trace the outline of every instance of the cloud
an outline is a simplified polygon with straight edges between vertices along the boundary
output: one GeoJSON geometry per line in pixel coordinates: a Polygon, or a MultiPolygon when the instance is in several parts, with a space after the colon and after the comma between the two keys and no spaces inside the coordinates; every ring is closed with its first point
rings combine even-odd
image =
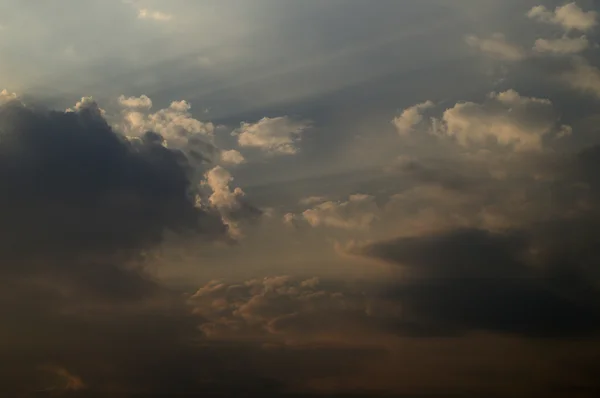
{"type": "Polygon", "coordinates": [[[194,235],[201,239],[220,239],[226,235],[226,228],[216,215],[196,207],[191,192],[187,159],[181,152],[170,150],[159,144],[154,133],[143,135],[139,141],[129,142],[110,128],[98,106],[89,99],[83,99],[71,112],[39,111],[14,102],[0,106],[0,188],[5,193],[0,200],[0,256],[3,264],[0,271],[5,278],[18,278],[24,275],[36,275],[67,285],[77,293],[113,297],[142,295],[154,289],[154,284],[134,267],[140,253],[160,245],[165,231],[194,235]]]}
{"type": "Polygon", "coordinates": [[[567,54],[572,54],[581,52],[585,50],[589,47],[589,42],[586,36],[582,36],[577,38],[562,37],[562,38],[552,40],[548,39],[537,39],[534,45],[533,50],[540,53],[567,54]]]}
{"type": "Polygon", "coordinates": [[[469,102],[458,103],[444,112],[441,125],[437,127],[437,133],[455,138],[459,144],[465,146],[484,145],[491,140],[503,147],[510,147],[517,151],[538,151],[542,149],[544,137],[556,132],[557,116],[551,101],[547,99],[522,96],[514,90],[509,90],[504,92],[489,94],[487,102],[480,104],[469,102]]]}
{"type": "Polygon", "coordinates": [[[128,97],[120,96],[118,100],[119,104],[123,108],[120,115],[114,119],[115,128],[129,136],[140,137],[149,131],[160,134],[168,147],[184,150],[194,161],[211,160],[220,153],[212,143],[215,127],[212,122],[204,122],[194,118],[190,112],[191,106],[186,100],[172,102],[167,108],[161,109],[153,113],[149,112],[153,101],[148,97],[143,95],[139,97],[128,97]]]}
{"type": "MultiPolygon", "coordinates": [[[[462,333],[469,331],[488,331],[534,337],[571,338],[575,336],[595,336],[600,330],[600,290],[598,270],[593,266],[600,256],[594,232],[600,225],[600,214],[595,204],[600,194],[600,179],[595,171],[600,164],[600,151],[597,145],[569,157],[549,155],[552,161],[536,161],[551,177],[524,179],[528,169],[522,163],[516,166],[519,179],[487,180],[473,192],[465,191],[456,202],[464,208],[457,214],[472,215],[492,206],[503,206],[519,222],[492,229],[478,223],[448,224],[443,228],[424,230],[412,229],[410,222],[401,237],[363,245],[350,246],[347,250],[351,253],[384,261],[398,267],[399,279],[390,282],[387,297],[402,306],[402,320],[397,323],[399,333],[415,333],[420,336],[462,333]],[[522,196],[517,202],[508,203],[503,191],[522,196]],[[549,203],[543,203],[550,191],[553,200],[549,203]]],[[[454,212],[443,207],[444,202],[456,200],[447,193],[438,190],[438,203],[433,205],[441,214],[454,212]]],[[[408,213],[416,212],[408,197],[400,207],[408,213]]],[[[428,203],[427,195],[417,194],[414,199],[428,203]]],[[[407,226],[401,218],[398,224],[407,226]]]]}
{"type": "Polygon", "coordinates": [[[234,165],[238,165],[243,163],[245,162],[245,158],[243,156],[239,151],[235,150],[226,150],[221,153],[221,160],[225,163],[234,165]]]}
{"type": "Polygon", "coordinates": [[[237,206],[239,198],[244,195],[243,191],[239,188],[235,188],[232,192],[229,186],[229,183],[234,180],[230,173],[225,169],[219,166],[217,166],[206,173],[206,180],[205,184],[211,188],[213,192],[209,199],[210,204],[219,208],[233,208],[237,206]]]}
{"type": "Polygon", "coordinates": [[[233,180],[231,173],[220,166],[216,166],[210,170],[205,174],[205,179],[202,183],[202,185],[209,187],[212,193],[208,198],[208,205],[218,210],[222,217],[223,223],[228,226],[230,235],[234,238],[239,238],[243,236],[242,234],[240,222],[256,218],[263,213],[258,209],[252,206],[244,200],[245,194],[241,188],[237,187],[231,191],[230,184],[233,180]]]}
{"type": "Polygon", "coordinates": [[[150,109],[152,106],[152,100],[144,94],[139,97],[126,97],[122,94],[118,99],[119,104],[125,108],[134,109],[150,109]]]}
{"type": "Polygon", "coordinates": [[[476,48],[490,56],[501,60],[512,61],[518,61],[523,59],[527,56],[524,50],[517,46],[507,42],[505,36],[500,33],[496,33],[489,38],[479,38],[476,36],[471,35],[466,37],[466,43],[470,46],[476,48]]]}
{"type": "Polygon", "coordinates": [[[554,11],[549,10],[544,6],[541,5],[533,7],[526,15],[530,18],[542,22],[558,25],[567,31],[575,30],[584,31],[588,31],[594,28],[597,23],[597,11],[590,11],[584,12],[575,2],[571,2],[562,6],[556,7],[554,11]]]}
{"type": "Polygon", "coordinates": [[[397,132],[402,136],[410,134],[418,124],[422,122],[423,118],[423,112],[428,109],[434,106],[434,103],[431,101],[427,101],[422,103],[414,105],[410,107],[403,110],[400,116],[395,117],[392,122],[396,128],[397,132]]]}
{"type": "Polygon", "coordinates": [[[482,206],[481,198],[466,191],[458,190],[449,187],[445,187],[439,183],[427,182],[427,178],[422,180],[416,175],[417,182],[414,186],[403,191],[392,195],[384,206],[384,214],[381,218],[383,222],[393,224],[393,230],[395,234],[403,236],[415,236],[455,227],[474,225],[479,225],[479,213],[478,208],[482,206]]]}
{"type": "Polygon", "coordinates": [[[9,92],[5,89],[3,89],[0,93],[0,106],[8,102],[13,101],[18,99],[18,96],[14,93],[9,92]]]}
{"type": "MultiPolygon", "coordinates": [[[[590,297],[599,293],[589,286],[582,275],[574,276],[576,264],[560,264],[561,258],[544,257],[548,263],[534,265],[527,262],[531,258],[532,238],[524,231],[508,231],[503,234],[474,229],[458,229],[422,237],[400,239],[368,245],[360,250],[363,255],[382,259],[398,265],[402,269],[403,281],[396,286],[390,286],[388,294],[400,303],[403,309],[402,322],[397,323],[401,333],[434,334],[447,334],[462,333],[468,330],[483,330],[529,336],[564,337],[591,335],[600,331],[600,320],[597,301],[590,297]],[[577,279],[572,286],[566,288],[561,280],[565,272],[577,279]]],[[[552,237],[559,241],[560,234],[552,237]]],[[[544,249],[552,250],[551,246],[544,249]]]]}
{"type": "Polygon", "coordinates": [[[174,17],[170,14],[169,14],[159,11],[154,10],[150,10],[146,8],[142,8],[138,10],[138,18],[141,19],[147,19],[162,22],[170,21],[174,17]]]}
{"type": "Polygon", "coordinates": [[[295,216],[287,216],[287,224],[294,219],[303,220],[313,227],[323,227],[353,230],[367,230],[378,217],[379,210],[373,196],[361,194],[355,194],[349,196],[348,200],[340,202],[332,201],[326,201],[304,211],[300,214],[295,216]]]}
{"type": "Polygon", "coordinates": [[[577,57],[579,58],[574,59],[572,63],[571,68],[563,72],[560,77],[564,84],[578,91],[591,94],[597,97],[600,97],[600,70],[590,64],[585,59],[577,57]]]}
{"type": "Polygon", "coordinates": [[[195,328],[197,320],[182,303],[180,295],[161,283],[147,268],[149,261],[168,243],[164,237],[167,233],[175,239],[192,239],[195,246],[208,245],[212,242],[229,240],[227,227],[215,209],[197,206],[194,200],[195,186],[191,183],[189,162],[181,151],[165,148],[158,133],[146,133],[133,142],[114,132],[93,103],[86,100],[72,112],[38,110],[13,101],[0,106],[0,232],[0,277],[6,284],[0,293],[0,311],[3,315],[0,350],[0,357],[11,364],[9,372],[0,375],[0,390],[12,397],[61,393],[76,396],[117,395],[121,392],[146,393],[202,392],[209,388],[200,379],[205,376],[213,380],[223,380],[221,371],[204,363],[208,351],[192,347],[191,338],[198,335],[195,328]],[[47,361],[56,361],[61,365],[37,371],[47,361]],[[165,375],[163,365],[171,370],[165,375]]]}
{"type": "Polygon", "coordinates": [[[276,276],[250,280],[237,284],[229,284],[218,281],[213,281],[200,288],[189,300],[194,312],[202,321],[200,328],[206,336],[212,339],[225,339],[240,338],[274,342],[278,341],[289,342],[324,341],[331,340],[333,336],[344,336],[359,332],[359,326],[367,327],[369,309],[367,300],[360,293],[351,291],[347,286],[339,285],[344,291],[335,291],[336,287],[315,277],[305,279],[286,276],[276,276]]]}
{"type": "Polygon", "coordinates": [[[249,123],[243,122],[239,129],[235,130],[233,134],[238,136],[238,144],[243,147],[254,147],[273,155],[292,155],[297,153],[298,149],[297,145],[301,138],[302,133],[310,127],[310,123],[306,121],[295,121],[286,116],[273,118],[265,117],[255,123],[249,123]]]}
{"type": "Polygon", "coordinates": [[[94,97],[89,96],[87,97],[83,97],[77,102],[73,108],[68,108],[65,112],[75,112],[80,111],[86,109],[90,110],[93,113],[99,114],[104,117],[106,115],[106,111],[100,107],[93,98],[94,97]]]}

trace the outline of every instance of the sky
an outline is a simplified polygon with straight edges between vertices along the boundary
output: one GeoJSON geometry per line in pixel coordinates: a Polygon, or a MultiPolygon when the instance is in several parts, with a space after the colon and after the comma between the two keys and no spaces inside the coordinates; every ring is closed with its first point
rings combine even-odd
{"type": "Polygon", "coordinates": [[[136,398],[165,396],[362,397],[597,397],[600,391],[600,206],[600,5],[594,0],[302,0],[0,0],[0,280],[0,395],[14,397],[136,398]]]}

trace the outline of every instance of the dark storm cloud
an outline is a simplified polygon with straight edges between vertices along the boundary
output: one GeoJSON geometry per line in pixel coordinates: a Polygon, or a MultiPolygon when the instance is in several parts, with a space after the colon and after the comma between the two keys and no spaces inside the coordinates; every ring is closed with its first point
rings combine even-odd
{"type": "Polygon", "coordinates": [[[196,208],[189,178],[190,169],[186,157],[180,152],[163,148],[161,137],[150,131],[138,141],[130,142],[112,131],[95,105],[76,112],[37,111],[14,101],[0,108],[0,189],[3,193],[0,199],[0,256],[3,262],[0,271],[3,275],[22,276],[38,272],[62,278],[72,276],[93,289],[118,289],[121,282],[135,289],[140,282],[135,272],[125,270],[123,263],[132,260],[142,252],[161,242],[163,233],[168,230],[184,234],[193,233],[213,240],[226,234],[226,229],[218,216],[196,208]]]}
{"type": "Polygon", "coordinates": [[[359,254],[397,264],[402,274],[402,282],[387,290],[390,297],[402,304],[403,318],[398,324],[398,328],[422,334],[440,334],[479,330],[514,333],[527,336],[564,337],[583,335],[597,335],[600,331],[600,243],[597,232],[600,227],[600,215],[597,208],[598,190],[600,186],[596,171],[600,163],[600,147],[592,147],[562,162],[563,169],[547,187],[555,199],[551,216],[536,220],[524,226],[493,232],[475,228],[456,229],[423,236],[403,238],[370,244],[360,249],[359,254]],[[574,190],[576,184],[584,189],[574,190]]]}
{"type": "MultiPolygon", "coordinates": [[[[0,380],[0,391],[17,397],[38,387],[38,367],[51,361],[82,378],[85,385],[92,388],[114,382],[117,388],[168,390],[177,384],[192,385],[188,357],[199,355],[185,352],[189,335],[193,334],[194,326],[186,320],[186,312],[167,289],[151,278],[143,269],[143,258],[161,243],[165,231],[206,240],[222,239],[228,233],[219,215],[195,208],[194,193],[187,175],[191,172],[185,155],[161,146],[162,138],[150,131],[138,141],[130,141],[112,131],[95,103],[74,112],[44,111],[13,102],[0,107],[0,274],[4,284],[0,297],[0,312],[2,316],[0,353],[3,370],[0,380]],[[173,374],[161,377],[161,366],[173,366],[173,374]],[[149,382],[143,379],[148,375],[156,376],[149,382]]],[[[41,390],[54,386],[40,385],[41,390]]]]}
{"type": "Polygon", "coordinates": [[[480,330],[514,333],[529,336],[540,336],[553,337],[594,334],[600,331],[600,310],[599,291],[592,286],[581,285],[576,272],[569,281],[564,279],[575,264],[562,264],[559,269],[552,264],[541,264],[551,269],[536,269],[526,262],[528,245],[519,232],[506,234],[494,234],[479,230],[459,230],[436,236],[403,239],[371,246],[364,251],[368,255],[381,258],[406,266],[406,281],[390,290],[389,295],[402,304],[405,313],[399,327],[434,333],[451,333],[480,330]]]}

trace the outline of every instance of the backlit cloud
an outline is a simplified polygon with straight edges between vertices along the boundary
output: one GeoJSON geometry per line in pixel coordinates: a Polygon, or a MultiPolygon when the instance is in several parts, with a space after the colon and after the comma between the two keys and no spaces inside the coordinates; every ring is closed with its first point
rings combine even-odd
{"type": "Polygon", "coordinates": [[[398,133],[403,136],[408,134],[412,132],[417,125],[422,122],[423,118],[422,113],[426,110],[434,106],[434,103],[431,101],[428,101],[412,106],[402,111],[401,115],[394,118],[392,121],[398,133]]]}
{"type": "Polygon", "coordinates": [[[462,146],[481,145],[486,145],[490,140],[503,147],[510,147],[517,151],[542,149],[544,137],[553,133],[563,131],[561,127],[557,125],[557,115],[551,101],[547,99],[522,96],[514,90],[510,90],[499,93],[489,93],[487,101],[481,104],[470,102],[458,103],[443,113],[441,125],[437,129],[437,133],[454,138],[462,146]]]}
{"type": "Polygon", "coordinates": [[[361,194],[349,195],[348,201],[327,201],[317,204],[315,207],[307,209],[297,216],[313,227],[319,227],[336,228],[354,230],[364,230],[369,228],[370,226],[378,217],[379,210],[373,196],[361,194]]]}
{"type": "Polygon", "coordinates": [[[559,26],[568,31],[572,30],[587,31],[595,27],[597,23],[597,11],[584,11],[574,2],[565,4],[565,5],[556,7],[554,11],[547,9],[545,6],[541,5],[533,7],[527,14],[528,17],[541,22],[554,24],[559,26]]]}
{"type": "Polygon", "coordinates": [[[127,135],[138,137],[149,131],[155,132],[162,135],[168,145],[178,148],[183,148],[196,138],[205,139],[211,139],[215,128],[212,123],[198,120],[190,113],[191,105],[185,100],[171,102],[168,107],[152,113],[148,110],[152,107],[152,101],[147,96],[143,95],[139,97],[128,97],[120,96],[118,100],[123,109],[121,115],[122,121],[117,122],[117,127],[122,129],[127,135]]]}
{"type": "Polygon", "coordinates": [[[233,133],[237,136],[239,145],[243,147],[252,147],[257,148],[269,154],[276,155],[292,155],[298,152],[298,144],[304,131],[310,127],[310,123],[303,121],[296,121],[286,116],[271,118],[265,117],[254,123],[250,123],[242,122],[240,128],[233,133]]]}
{"type": "Polygon", "coordinates": [[[235,150],[226,150],[221,153],[221,158],[223,162],[230,164],[237,165],[245,162],[245,158],[243,156],[239,151],[235,150]]]}
{"type": "Polygon", "coordinates": [[[578,53],[586,50],[589,46],[589,42],[586,36],[582,36],[578,38],[563,37],[558,39],[537,39],[534,45],[534,51],[541,53],[568,54],[578,53]]]}

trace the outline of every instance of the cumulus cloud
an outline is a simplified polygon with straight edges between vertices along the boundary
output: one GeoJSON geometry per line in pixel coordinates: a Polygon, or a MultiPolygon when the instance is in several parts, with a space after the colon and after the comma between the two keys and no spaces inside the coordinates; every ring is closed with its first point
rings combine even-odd
{"type": "Polygon", "coordinates": [[[261,211],[248,204],[244,199],[245,194],[241,188],[237,187],[232,190],[229,184],[233,181],[233,177],[229,171],[220,166],[216,166],[210,170],[205,174],[205,180],[202,181],[202,185],[209,187],[212,192],[208,199],[208,205],[218,210],[222,217],[224,223],[228,226],[230,235],[235,238],[241,237],[242,233],[240,223],[243,219],[249,219],[254,218],[261,214],[261,211]]]}
{"type": "Polygon", "coordinates": [[[286,116],[272,118],[266,117],[261,119],[255,123],[250,123],[242,122],[240,128],[232,133],[237,136],[239,145],[243,147],[252,147],[257,148],[267,153],[275,155],[292,155],[298,152],[298,143],[301,139],[301,134],[310,127],[310,123],[306,121],[296,121],[286,116]]]}
{"type": "Polygon", "coordinates": [[[69,108],[65,111],[70,112],[75,112],[87,109],[93,114],[97,114],[103,117],[106,115],[106,111],[104,109],[100,108],[96,101],[90,96],[86,97],[83,97],[77,102],[73,108],[69,108]]]}
{"type": "Polygon", "coordinates": [[[400,116],[395,117],[392,121],[393,124],[396,128],[397,132],[402,136],[410,134],[418,124],[422,122],[423,118],[423,112],[428,109],[434,106],[434,103],[431,101],[427,101],[422,103],[414,105],[410,107],[403,110],[400,116]]]}
{"type": "Polygon", "coordinates": [[[594,28],[597,23],[597,11],[584,11],[574,2],[572,2],[561,6],[556,7],[554,11],[547,9],[545,6],[541,5],[533,7],[526,15],[530,18],[542,22],[558,25],[568,31],[575,30],[584,31],[588,31],[594,28]]]}
{"type": "Polygon", "coordinates": [[[541,53],[566,54],[572,54],[581,52],[585,50],[589,47],[589,42],[586,36],[582,36],[577,38],[562,37],[562,38],[552,40],[550,39],[537,39],[533,47],[534,51],[541,53]]]}
{"type": "Polygon", "coordinates": [[[464,146],[483,145],[490,141],[504,147],[510,147],[517,151],[542,150],[542,140],[546,136],[557,132],[557,128],[562,132],[562,127],[557,127],[557,116],[551,101],[547,99],[522,96],[514,90],[509,90],[504,92],[489,94],[487,101],[482,104],[470,102],[458,103],[444,112],[441,125],[436,126],[437,133],[455,138],[459,144],[464,146]]]}
{"type": "Polygon", "coordinates": [[[526,52],[519,47],[506,41],[504,34],[500,33],[496,33],[488,38],[481,38],[471,35],[466,37],[466,43],[470,46],[479,50],[492,57],[503,60],[512,61],[516,61],[524,59],[526,56],[526,52]]]}
{"type": "Polygon", "coordinates": [[[295,220],[301,220],[308,223],[311,227],[323,227],[352,230],[367,230],[378,217],[379,210],[374,197],[369,195],[359,194],[349,195],[348,201],[326,201],[319,204],[312,208],[308,209],[297,215],[286,215],[285,222],[289,224],[295,220]]]}
{"type": "Polygon", "coordinates": [[[126,108],[135,109],[150,109],[152,106],[152,100],[144,94],[139,97],[126,97],[122,95],[118,97],[118,101],[120,105],[126,108]]]}
{"type": "Polygon", "coordinates": [[[235,150],[226,150],[221,152],[221,159],[224,163],[228,164],[237,165],[241,164],[245,162],[245,158],[244,157],[239,151],[235,150]]]}
{"type": "Polygon", "coordinates": [[[203,122],[194,118],[190,112],[191,106],[187,101],[173,101],[167,108],[161,109],[153,113],[148,112],[152,105],[151,99],[143,95],[139,97],[119,97],[119,104],[123,107],[121,118],[116,124],[127,135],[138,137],[149,131],[157,133],[163,136],[169,146],[180,149],[195,143],[205,142],[211,139],[215,128],[211,122],[203,122]]]}
{"type": "Polygon", "coordinates": [[[225,169],[220,166],[217,166],[206,173],[206,179],[205,184],[211,188],[213,192],[209,199],[210,204],[219,208],[233,208],[237,206],[239,198],[245,194],[240,188],[236,188],[232,191],[229,185],[233,178],[231,174],[225,169]]]}

